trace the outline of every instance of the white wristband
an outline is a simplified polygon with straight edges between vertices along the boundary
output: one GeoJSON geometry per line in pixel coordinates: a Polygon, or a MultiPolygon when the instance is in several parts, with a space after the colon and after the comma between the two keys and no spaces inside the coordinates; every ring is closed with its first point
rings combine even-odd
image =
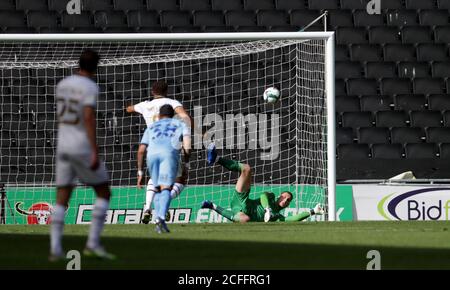
{"type": "Polygon", "coordinates": [[[143,176],[143,171],[142,170],[138,170],[137,175],[139,176],[143,176]]]}

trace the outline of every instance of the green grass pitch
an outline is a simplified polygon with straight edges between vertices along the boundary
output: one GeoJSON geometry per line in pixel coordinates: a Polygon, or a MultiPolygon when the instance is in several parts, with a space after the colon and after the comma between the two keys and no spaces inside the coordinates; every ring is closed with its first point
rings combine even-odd
{"type": "MultiPolygon", "coordinates": [[[[172,233],[160,235],[154,233],[154,225],[107,225],[103,233],[102,241],[107,249],[118,256],[117,261],[99,261],[81,257],[81,269],[172,269],[207,270],[214,269],[237,270],[292,269],[365,269],[369,260],[366,256],[369,250],[378,250],[381,255],[381,269],[450,269],[450,222],[431,221],[427,222],[328,222],[221,224],[169,224],[172,233]]],[[[49,226],[22,226],[2,225],[0,229],[0,269],[65,269],[65,263],[49,263],[47,259],[49,244],[49,226]]],[[[89,226],[73,225],[65,226],[64,247],[66,251],[73,249],[82,251],[85,243],[89,226]]]]}

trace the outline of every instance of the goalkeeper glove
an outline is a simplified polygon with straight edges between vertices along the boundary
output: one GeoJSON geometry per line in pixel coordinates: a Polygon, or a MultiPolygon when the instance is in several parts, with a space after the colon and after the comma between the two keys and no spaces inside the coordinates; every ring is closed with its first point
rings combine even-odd
{"type": "Polygon", "coordinates": [[[270,208],[265,208],[264,221],[265,222],[269,222],[273,216],[272,213],[272,209],[270,208]]]}

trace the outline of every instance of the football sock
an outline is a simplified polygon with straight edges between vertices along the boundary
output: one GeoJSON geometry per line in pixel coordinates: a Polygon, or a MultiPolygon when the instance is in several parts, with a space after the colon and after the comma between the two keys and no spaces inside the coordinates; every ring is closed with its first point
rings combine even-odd
{"type": "Polygon", "coordinates": [[[223,158],[220,157],[218,160],[218,163],[227,169],[231,171],[240,172],[242,169],[244,165],[241,163],[237,161],[223,158]]]}
{"type": "Polygon", "coordinates": [[[62,238],[64,226],[65,206],[58,204],[56,204],[54,211],[51,218],[51,253],[54,254],[58,255],[63,253],[62,246],[62,238]]]}
{"type": "Polygon", "coordinates": [[[231,221],[239,221],[240,219],[234,215],[232,211],[230,210],[228,210],[214,204],[213,205],[213,209],[218,213],[226,218],[231,221]]]}
{"type": "Polygon", "coordinates": [[[290,216],[285,218],[286,223],[287,222],[296,221],[301,221],[311,216],[311,212],[309,211],[304,211],[306,212],[302,212],[296,215],[290,216]]]}
{"type": "Polygon", "coordinates": [[[178,197],[183,190],[184,189],[184,185],[180,183],[174,183],[174,184],[170,193],[171,200],[177,197],[178,197]]]}
{"type": "Polygon", "coordinates": [[[146,189],[146,201],[144,207],[144,211],[149,210],[151,210],[151,205],[153,201],[155,193],[157,190],[154,186],[152,180],[150,179],[146,189]]]}
{"type": "Polygon", "coordinates": [[[159,206],[158,217],[162,219],[163,220],[165,220],[165,217],[170,205],[171,198],[170,197],[170,190],[168,189],[163,189],[159,195],[159,206]]]}
{"type": "Polygon", "coordinates": [[[100,244],[100,235],[103,229],[104,224],[107,211],[109,207],[109,200],[102,198],[98,197],[96,201],[92,215],[92,219],[89,234],[87,243],[87,247],[92,249],[97,248],[100,244]]]}

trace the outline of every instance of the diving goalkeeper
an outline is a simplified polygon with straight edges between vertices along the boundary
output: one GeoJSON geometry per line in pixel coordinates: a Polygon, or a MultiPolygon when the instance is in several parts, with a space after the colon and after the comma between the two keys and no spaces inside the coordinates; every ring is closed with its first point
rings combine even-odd
{"type": "Polygon", "coordinates": [[[212,143],[208,146],[207,153],[207,160],[209,165],[213,165],[217,162],[228,170],[240,172],[240,175],[236,185],[233,198],[231,202],[231,210],[225,209],[207,200],[203,201],[202,208],[210,208],[231,221],[244,223],[249,221],[253,222],[286,221],[286,222],[301,221],[313,215],[321,215],[325,212],[319,203],[312,209],[293,216],[285,217],[279,212],[288,207],[293,198],[293,194],[288,191],[284,191],[276,200],[273,192],[263,192],[258,199],[250,199],[249,195],[251,188],[251,167],[247,164],[243,164],[237,161],[225,159],[221,157],[217,158],[217,152],[214,144],[212,143]]]}

